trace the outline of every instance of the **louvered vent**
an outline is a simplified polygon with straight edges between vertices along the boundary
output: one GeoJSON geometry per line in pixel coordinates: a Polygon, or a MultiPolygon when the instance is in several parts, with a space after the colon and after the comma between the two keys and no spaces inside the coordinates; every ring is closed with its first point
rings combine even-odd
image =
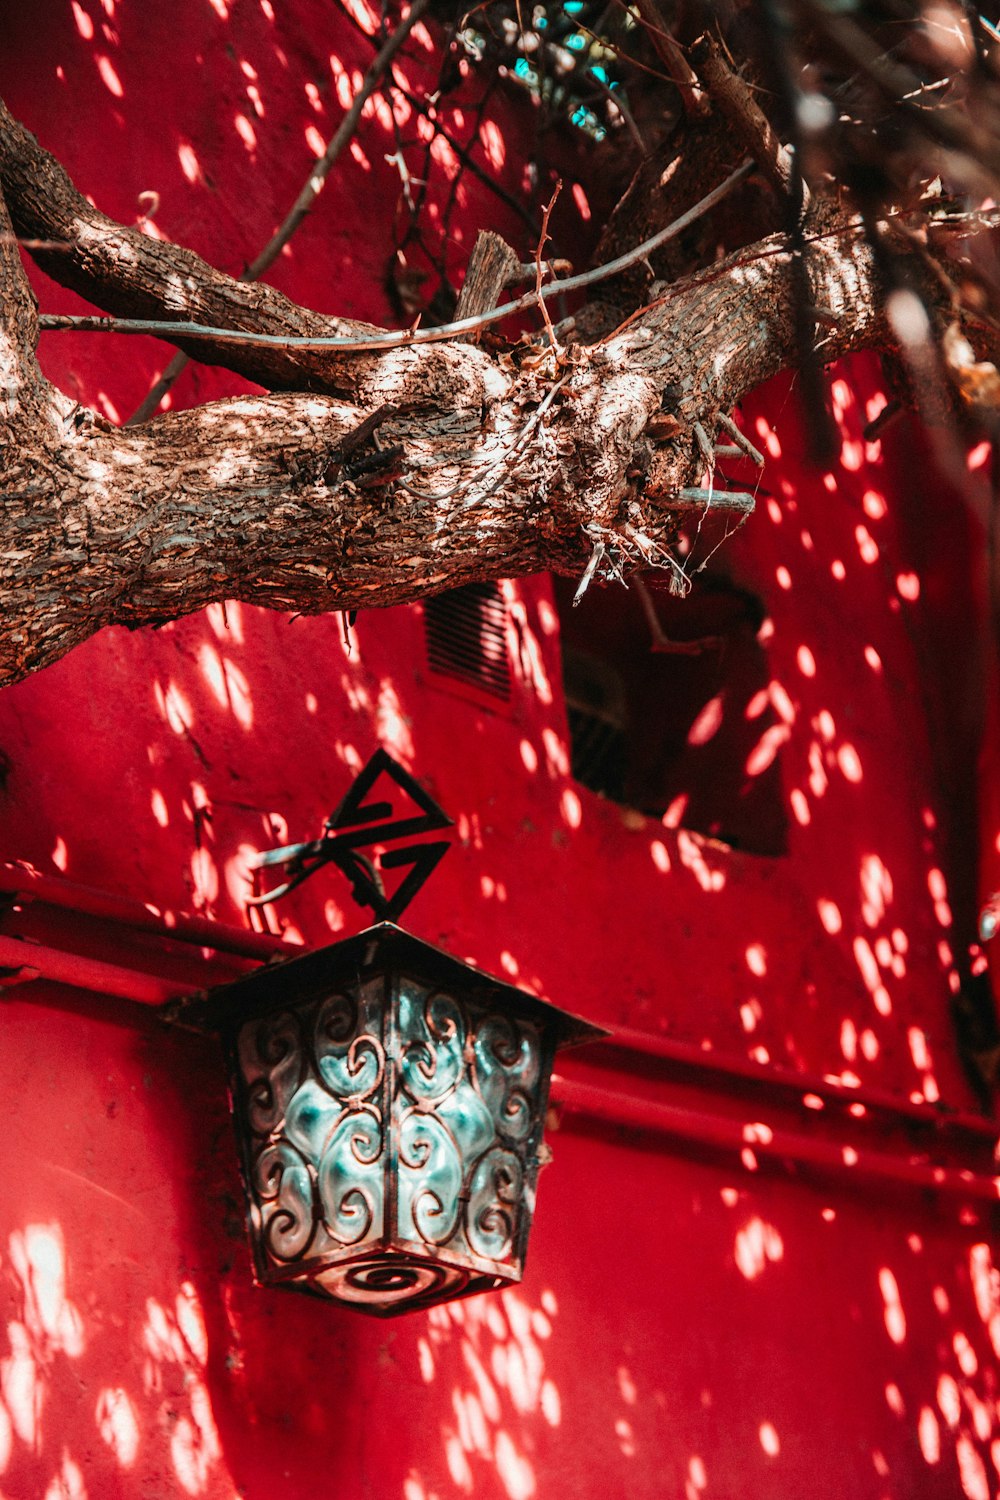
{"type": "Polygon", "coordinates": [[[504,703],[510,699],[511,686],[506,637],[506,610],[498,584],[490,582],[470,584],[426,600],[424,606],[428,663],[432,671],[504,703]]]}

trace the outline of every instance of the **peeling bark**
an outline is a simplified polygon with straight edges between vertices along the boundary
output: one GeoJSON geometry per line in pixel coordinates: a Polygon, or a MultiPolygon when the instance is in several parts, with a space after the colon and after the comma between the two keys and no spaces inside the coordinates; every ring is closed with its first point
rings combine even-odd
{"type": "MultiPolygon", "coordinates": [[[[4,241],[0,290],[0,345],[7,396],[0,432],[5,447],[0,545],[0,683],[11,682],[55,659],[106,624],[155,624],[227,597],[306,613],[394,604],[475,579],[523,574],[543,568],[579,572],[598,544],[623,569],[666,561],[682,508],[678,491],[697,482],[705,462],[693,435],[696,421],[710,434],[744,394],[795,360],[794,268],[783,238],[775,235],[677,283],[604,342],[552,352],[521,344],[497,353],[460,341],[362,355],[199,345],[191,350],[285,394],[240,397],[119,430],[46,384],[34,359],[34,307],[15,247],[4,241]]],[[[184,250],[118,226],[81,199],[64,171],[6,116],[0,118],[0,181],[18,231],[66,246],[43,260],[49,272],[106,310],[287,334],[356,333],[359,326],[310,314],[267,286],[236,282],[184,250]]],[[[828,362],[856,349],[892,347],[873,258],[854,221],[832,219],[808,255],[814,302],[830,312],[817,334],[818,356],[828,362]]]]}

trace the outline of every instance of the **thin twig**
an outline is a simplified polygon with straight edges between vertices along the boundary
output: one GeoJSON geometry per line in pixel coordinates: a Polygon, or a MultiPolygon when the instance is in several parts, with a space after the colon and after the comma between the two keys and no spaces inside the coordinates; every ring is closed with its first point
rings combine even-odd
{"type": "MultiPolygon", "coordinates": [[[[387,39],[367,70],[361,86],[339,126],[329,141],[322,157],[316,162],[290,210],[264,247],[237,279],[248,284],[261,278],[271,266],[302,223],[325,184],[330,172],[344,149],[352,140],[366,103],[380,85],[397,52],[413,28],[429,8],[430,0],[413,0],[409,12],[387,39]]],[[[177,354],[125,425],[135,425],[150,418],[189,360],[186,354],[177,354]]]]}
{"type": "Polygon", "coordinates": [[[668,654],[690,656],[700,655],[707,650],[718,648],[721,644],[721,637],[712,636],[683,641],[674,640],[665,633],[660,622],[650,590],[640,576],[636,575],[631,579],[631,585],[639,599],[649,627],[651,636],[651,652],[658,654],[668,654]]]}
{"type": "Polygon", "coordinates": [[[386,331],[356,338],[269,335],[174,321],[67,315],[40,315],[37,326],[44,331],[67,330],[109,332],[127,335],[152,335],[166,338],[291,349],[326,349],[362,353],[449,340],[502,321],[515,314],[534,308],[541,302],[606,280],[640,261],[682,233],[712,209],[753,172],[755,164],[748,160],[732,172],[720,185],[665,228],[630,251],[604,265],[526,293],[511,302],[473,317],[436,327],[418,330],[386,331]]]}
{"type": "Polygon", "coordinates": [[[765,465],[765,460],[763,455],[744,433],[728,415],[720,413],[717,418],[719,426],[731,437],[735,445],[746,455],[751,458],[756,465],[762,469],[765,465]]]}
{"type": "Polygon", "coordinates": [[[549,238],[548,228],[552,212],[562,188],[562,178],[556,180],[552,196],[543,211],[541,230],[536,250],[535,265],[535,289],[550,348],[555,352],[558,347],[551,319],[542,296],[543,286],[543,271],[542,252],[549,238]]]}

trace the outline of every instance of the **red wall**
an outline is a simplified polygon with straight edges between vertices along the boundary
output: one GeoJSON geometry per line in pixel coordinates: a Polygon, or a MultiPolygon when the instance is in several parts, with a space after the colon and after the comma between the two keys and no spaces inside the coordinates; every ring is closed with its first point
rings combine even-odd
{"type": "MultiPolygon", "coordinates": [[[[724,553],[733,580],[764,602],[765,695],[736,708],[725,695],[690,747],[693,779],[712,723],[740,713],[738,783],[771,776],[788,823],[785,854],[754,856],[606,803],[570,779],[557,615],[547,579],[507,588],[514,694],[510,713],[481,710],[427,672],[419,609],[362,614],[347,652],[337,619],[292,619],[230,605],[152,632],[110,631],[0,699],[2,855],[71,881],[241,926],[247,852],[315,833],[356,769],[381,742],[420,776],[459,822],[455,847],[406,917],[415,932],[601,1023],[669,1041],[666,1056],[609,1048],[566,1062],[525,1282],[518,1290],[383,1324],[251,1284],[221,1061],[211,1041],[165,1027],[149,1008],[40,979],[5,990],[0,1010],[9,1128],[0,1238],[0,1496],[247,1496],[254,1500],[568,1496],[991,1497],[1000,1486],[1000,1321],[989,1127],[967,1118],[939,1128],[931,1105],[976,1112],[951,1016],[977,909],[975,769],[984,681],[977,508],[985,504],[984,453],[974,450],[959,485],[941,454],[904,421],[867,446],[859,432],[881,402],[876,372],[864,361],[832,382],[844,447],[830,476],[806,468],[793,382],[777,382],[743,416],[769,457],[757,513],[724,553]],[[916,1161],[971,1176],[942,1190],[896,1181],[916,1161]],[[581,1106],[583,1086],[600,1091],[604,1120],[581,1106]]],[[[174,5],[7,5],[3,95],[104,210],[134,220],[140,191],[160,193],[157,227],[235,272],[262,246],[342,113],[335,79],[366,65],[371,14],[359,0],[353,22],[320,1],[183,0],[174,5]]],[[[384,116],[372,109],[346,162],[273,276],[290,293],[330,311],[389,318],[381,281],[400,190],[384,116]]],[[[156,344],[48,335],[40,355],[51,378],[115,418],[128,416],[170,354],[156,344]]],[[[4,914],[1,929],[117,963],[156,964],[156,944],[44,905],[4,914]]],[[[277,908],[289,939],[317,946],[362,921],[331,871],[277,908]]],[[[473,150],[515,188],[534,143],[530,114],[504,106],[503,131],[488,126],[473,150]]],[[[479,224],[525,233],[484,187],[464,177],[449,263],[460,266],[479,224]]],[[[235,389],[228,377],[189,369],[175,391],[177,405],[235,389]]],[[[235,967],[194,953],[172,972],[197,984],[235,967]]],[[[436,146],[431,197],[445,205],[454,159],[436,146]]],[[[76,299],[35,276],[44,310],[77,307],[76,299]]],[[[449,127],[468,136],[475,120],[464,102],[449,127]]]]}

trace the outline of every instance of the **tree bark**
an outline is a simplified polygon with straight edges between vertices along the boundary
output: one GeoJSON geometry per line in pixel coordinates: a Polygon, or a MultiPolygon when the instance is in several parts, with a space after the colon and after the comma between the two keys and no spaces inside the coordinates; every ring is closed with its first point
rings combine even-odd
{"type": "MultiPolygon", "coordinates": [[[[686,503],[680,491],[697,482],[705,466],[694,423],[711,433],[745,393],[796,359],[794,266],[781,236],[765,239],[680,282],[604,342],[552,352],[521,344],[493,354],[468,343],[420,345],[358,356],[199,344],[192,351],[284,393],[247,396],[157,418],[145,426],[117,429],[46,384],[34,359],[34,304],[8,228],[1,252],[0,337],[7,396],[0,425],[5,450],[0,528],[0,683],[11,682],[50,662],[106,624],[155,624],[227,597],[306,613],[394,604],[473,580],[551,569],[579,572],[596,550],[621,570],[666,562],[686,503]]],[[[66,246],[47,258],[47,269],[107,310],[295,334],[359,329],[300,309],[271,288],[234,281],[185,251],[113,224],[78,195],[64,172],[8,117],[0,122],[0,180],[19,231],[66,246]]],[[[822,360],[893,344],[873,259],[855,220],[833,220],[809,248],[813,301],[828,312],[816,342],[822,360]]]]}

